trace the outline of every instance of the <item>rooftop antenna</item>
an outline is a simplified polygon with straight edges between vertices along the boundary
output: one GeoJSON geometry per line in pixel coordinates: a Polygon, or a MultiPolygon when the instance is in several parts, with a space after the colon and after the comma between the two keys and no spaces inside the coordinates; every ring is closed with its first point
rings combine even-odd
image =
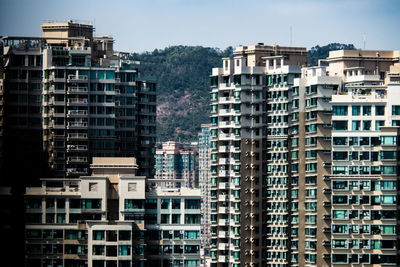
{"type": "Polygon", "coordinates": [[[292,26],[290,26],[290,46],[292,46],[292,26]]]}
{"type": "Polygon", "coordinates": [[[366,35],[364,32],[363,37],[363,48],[365,51],[366,47],[366,35]]]}

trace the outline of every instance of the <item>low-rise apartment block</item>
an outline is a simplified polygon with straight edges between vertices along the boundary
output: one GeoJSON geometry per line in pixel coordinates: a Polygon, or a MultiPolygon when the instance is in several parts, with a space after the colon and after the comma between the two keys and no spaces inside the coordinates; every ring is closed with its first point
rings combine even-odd
{"type": "Polygon", "coordinates": [[[26,262],[28,266],[125,266],[180,266],[199,266],[200,260],[200,190],[183,188],[175,189],[146,188],[145,177],[136,175],[138,168],[135,158],[93,158],[92,176],[83,176],[79,178],[55,178],[41,179],[42,187],[30,187],[26,189],[26,262]]]}

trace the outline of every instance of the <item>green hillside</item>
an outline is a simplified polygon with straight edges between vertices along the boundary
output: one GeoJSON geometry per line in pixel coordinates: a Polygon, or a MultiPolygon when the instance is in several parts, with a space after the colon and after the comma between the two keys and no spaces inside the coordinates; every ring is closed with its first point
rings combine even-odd
{"type": "MultiPolygon", "coordinates": [[[[213,67],[218,67],[222,65],[221,58],[232,56],[233,48],[229,47],[223,51],[217,48],[213,48],[198,46],[172,46],[164,49],[157,49],[152,52],[147,52],[138,54],[134,54],[134,58],[141,62],[140,68],[144,76],[153,77],[157,83],[157,133],[159,141],[174,140],[185,142],[197,140],[197,134],[200,129],[200,124],[209,122],[209,76],[213,67]]],[[[320,47],[317,45],[308,52],[309,65],[315,65],[319,59],[326,58],[330,50],[347,49],[355,49],[354,45],[350,45],[335,43],[320,47]]]]}

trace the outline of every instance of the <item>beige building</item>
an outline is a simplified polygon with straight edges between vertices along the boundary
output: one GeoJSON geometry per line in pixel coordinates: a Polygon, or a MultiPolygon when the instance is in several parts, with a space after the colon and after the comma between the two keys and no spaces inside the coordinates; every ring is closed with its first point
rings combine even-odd
{"type": "Polygon", "coordinates": [[[284,266],[289,263],[290,255],[289,241],[291,236],[289,220],[291,211],[288,207],[291,203],[290,198],[291,176],[289,172],[288,150],[289,134],[289,90],[295,78],[300,76],[301,65],[306,64],[306,48],[301,48],[259,45],[240,47],[235,49],[233,58],[223,58],[223,68],[213,68],[211,79],[211,149],[211,170],[212,174],[211,189],[211,266],[284,266]]]}
{"type": "Polygon", "coordinates": [[[267,266],[271,267],[302,266],[359,266],[398,265],[397,233],[395,228],[397,211],[398,127],[400,123],[399,80],[399,51],[332,51],[327,61],[330,65],[304,68],[305,58],[302,48],[292,48],[257,45],[236,48],[233,59],[223,59],[223,67],[213,69],[211,80],[211,148],[212,175],[211,202],[211,266],[267,266]]]}
{"type": "Polygon", "coordinates": [[[25,198],[26,218],[25,234],[26,244],[26,266],[66,266],[113,267],[175,266],[179,267],[200,266],[200,190],[185,188],[170,189],[146,187],[146,177],[136,175],[138,168],[135,158],[125,158],[105,157],[103,158],[93,158],[92,176],[83,176],[79,178],[49,178],[41,179],[41,186],[26,188],[25,198]]]}
{"type": "Polygon", "coordinates": [[[69,21],[60,23],[43,23],[43,37],[3,37],[2,41],[5,60],[5,71],[0,79],[3,84],[1,92],[4,96],[4,104],[0,105],[7,115],[0,127],[6,139],[0,152],[5,161],[3,177],[9,176],[17,162],[24,164],[31,174],[21,176],[38,178],[47,175],[54,175],[58,177],[77,177],[88,174],[91,157],[101,156],[136,157],[141,167],[140,174],[149,177],[153,177],[154,159],[156,100],[155,82],[143,80],[131,53],[116,53],[113,49],[114,40],[110,37],[93,37],[93,25],[78,23],[69,21]]]}

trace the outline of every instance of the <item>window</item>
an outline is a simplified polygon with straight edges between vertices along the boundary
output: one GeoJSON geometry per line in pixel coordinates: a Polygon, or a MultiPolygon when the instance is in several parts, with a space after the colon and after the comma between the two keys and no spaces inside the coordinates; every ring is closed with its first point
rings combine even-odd
{"type": "Polygon", "coordinates": [[[161,202],[161,209],[169,209],[170,199],[162,199],[161,202]]]}
{"type": "Polygon", "coordinates": [[[128,192],[133,192],[137,191],[137,183],[128,183],[128,192]]]}
{"type": "Polygon", "coordinates": [[[352,115],[355,116],[359,116],[360,114],[361,107],[358,105],[353,105],[352,108],[352,115]]]}
{"type": "Polygon", "coordinates": [[[185,224],[200,224],[200,215],[198,214],[185,214],[185,224]]]}
{"type": "Polygon", "coordinates": [[[185,199],[185,209],[200,209],[200,199],[185,199]]]}
{"type": "Polygon", "coordinates": [[[181,215],[179,214],[172,214],[172,224],[180,224],[181,222],[181,215]]]}
{"type": "Polygon", "coordinates": [[[297,147],[298,145],[298,138],[292,138],[292,147],[297,147]]]}
{"type": "Polygon", "coordinates": [[[145,202],[145,208],[148,209],[157,209],[157,199],[146,199],[145,202]]]}
{"type": "Polygon", "coordinates": [[[396,136],[381,136],[381,144],[384,145],[396,145],[397,143],[396,136]]]}
{"type": "Polygon", "coordinates": [[[371,116],[371,105],[364,105],[363,108],[363,116],[371,116]]]}
{"type": "Polygon", "coordinates": [[[185,231],[184,234],[184,238],[187,239],[198,239],[200,238],[200,234],[199,231],[185,231]]]}
{"type": "Polygon", "coordinates": [[[336,131],[347,131],[348,127],[348,122],[346,121],[332,121],[332,129],[336,131]]]}
{"type": "Polygon", "coordinates": [[[379,131],[382,126],[384,126],[385,121],[379,120],[378,119],[375,123],[375,130],[378,131],[379,131]]]}
{"type": "Polygon", "coordinates": [[[392,115],[400,115],[400,105],[393,105],[392,108],[392,115]]]}
{"type": "Polygon", "coordinates": [[[346,225],[334,225],[336,224],[332,225],[332,233],[339,234],[347,234],[348,232],[348,226],[346,225]]]}
{"type": "Polygon", "coordinates": [[[345,196],[337,195],[333,195],[332,198],[332,203],[335,204],[347,204],[348,202],[348,196],[344,195],[345,196]]]}
{"type": "Polygon", "coordinates": [[[384,116],[385,106],[381,105],[376,105],[375,108],[375,115],[378,116],[384,116]]]}
{"type": "Polygon", "coordinates": [[[170,215],[168,214],[161,214],[161,224],[169,224],[170,222],[170,215]]]}
{"type": "Polygon", "coordinates": [[[359,131],[360,129],[360,121],[358,120],[356,121],[352,121],[352,131],[359,131]]]}
{"type": "Polygon", "coordinates": [[[346,151],[334,151],[333,154],[333,160],[348,160],[348,152],[346,151]]]}
{"type": "Polygon", "coordinates": [[[347,137],[333,137],[333,145],[336,146],[347,146],[348,144],[348,142],[347,137]]]}
{"type": "Polygon", "coordinates": [[[97,192],[98,190],[98,183],[89,183],[89,192],[97,192]]]}
{"type": "Polygon", "coordinates": [[[180,209],[180,205],[181,201],[180,199],[172,199],[172,209],[180,209]]]}
{"type": "Polygon", "coordinates": [[[368,131],[371,130],[371,121],[369,120],[365,121],[363,121],[363,129],[364,131],[368,131]]]}
{"type": "Polygon", "coordinates": [[[337,116],[347,116],[348,114],[348,107],[345,105],[334,105],[333,108],[332,115],[337,116]]]}
{"type": "Polygon", "coordinates": [[[333,210],[332,213],[332,218],[335,219],[347,219],[348,217],[348,211],[346,210],[333,210]]]}
{"type": "Polygon", "coordinates": [[[332,184],[332,189],[335,190],[339,190],[341,189],[348,190],[348,181],[333,181],[332,184]]]}

